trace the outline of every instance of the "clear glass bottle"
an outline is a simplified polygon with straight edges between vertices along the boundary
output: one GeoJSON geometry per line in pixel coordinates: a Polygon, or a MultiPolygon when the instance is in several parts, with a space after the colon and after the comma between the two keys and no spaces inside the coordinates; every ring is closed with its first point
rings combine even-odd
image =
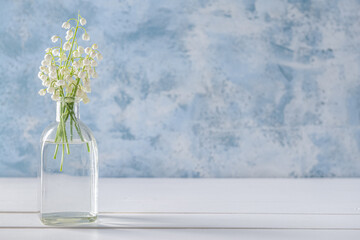
{"type": "Polygon", "coordinates": [[[56,105],[56,121],[48,126],[43,132],[41,139],[40,201],[40,218],[43,223],[49,225],[62,225],[93,222],[97,220],[98,170],[98,153],[96,141],[90,129],[80,120],[79,107],[79,99],[69,98],[61,98],[56,105]]]}

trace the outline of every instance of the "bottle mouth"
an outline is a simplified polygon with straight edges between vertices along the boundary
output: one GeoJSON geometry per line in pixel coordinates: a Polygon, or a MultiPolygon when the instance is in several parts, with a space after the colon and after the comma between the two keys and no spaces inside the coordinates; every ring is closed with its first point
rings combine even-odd
{"type": "Polygon", "coordinates": [[[60,99],[56,102],[67,103],[79,103],[81,100],[81,98],[77,97],[60,97],[60,99]]]}

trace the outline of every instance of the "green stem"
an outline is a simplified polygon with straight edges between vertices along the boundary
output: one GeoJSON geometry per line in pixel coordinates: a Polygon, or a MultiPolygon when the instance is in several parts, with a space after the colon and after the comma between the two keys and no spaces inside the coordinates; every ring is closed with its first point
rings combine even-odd
{"type": "Polygon", "coordinates": [[[56,148],[55,151],[53,159],[54,158],[55,160],[57,155],[59,144],[56,144],[56,148]]]}
{"type": "Polygon", "coordinates": [[[79,26],[79,22],[77,19],[77,24],[73,38],[71,47],[69,53],[67,61],[65,66],[67,67],[69,62],[69,60],[71,57],[73,47],[77,32],[79,26]]]}
{"type": "Polygon", "coordinates": [[[64,149],[65,151],[64,147],[65,147],[63,143],[62,146],[62,155],[61,159],[60,172],[62,172],[64,157],[64,149]]]}

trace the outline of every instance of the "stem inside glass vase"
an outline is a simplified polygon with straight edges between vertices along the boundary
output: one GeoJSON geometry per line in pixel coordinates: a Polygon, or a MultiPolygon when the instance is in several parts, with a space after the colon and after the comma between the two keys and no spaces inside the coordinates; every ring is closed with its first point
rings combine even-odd
{"type": "MultiPolygon", "coordinates": [[[[60,171],[62,171],[65,151],[66,148],[66,154],[70,154],[69,142],[67,133],[66,129],[66,125],[67,121],[70,121],[70,142],[73,137],[73,130],[74,126],[82,142],[84,142],[84,140],[79,123],[78,121],[80,117],[79,112],[79,105],[80,99],[73,97],[62,97],[58,102],[57,100],[57,105],[56,120],[58,123],[55,139],[56,146],[53,159],[56,159],[58,151],[59,145],[62,144],[62,151],[61,158],[60,171]]],[[[90,148],[87,142],[87,149],[90,153],[90,148]]]]}

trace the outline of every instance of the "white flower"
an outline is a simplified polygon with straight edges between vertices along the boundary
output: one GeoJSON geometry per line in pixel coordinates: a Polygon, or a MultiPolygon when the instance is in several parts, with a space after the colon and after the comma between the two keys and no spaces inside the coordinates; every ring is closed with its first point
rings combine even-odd
{"type": "Polygon", "coordinates": [[[91,93],[91,89],[90,84],[86,84],[84,87],[84,91],[87,93],[91,93]]]}
{"type": "Polygon", "coordinates": [[[90,38],[89,34],[85,33],[82,35],[82,39],[85,41],[89,41],[90,39],[90,38]]]}
{"type": "Polygon", "coordinates": [[[103,58],[103,56],[99,53],[98,52],[96,56],[99,61],[101,61],[103,58]]]}
{"type": "Polygon", "coordinates": [[[60,52],[59,53],[59,49],[54,49],[53,48],[52,53],[54,56],[58,56],[60,52]]]}
{"type": "Polygon", "coordinates": [[[92,47],[94,50],[98,49],[98,45],[96,43],[92,45],[92,47]]]}
{"type": "Polygon", "coordinates": [[[69,30],[65,33],[68,35],[71,37],[72,37],[74,33],[73,32],[72,30],[69,30]]]}
{"type": "Polygon", "coordinates": [[[41,78],[41,79],[43,82],[47,80],[47,76],[46,75],[42,75],[41,78]]]}
{"type": "Polygon", "coordinates": [[[42,60],[41,65],[44,66],[48,65],[48,61],[44,60],[42,60]]]}
{"type": "Polygon", "coordinates": [[[49,77],[54,79],[55,78],[57,77],[57,73],[55,72],[50,72],[49,77]]]}
{"type": "Polygon", "coordinates": [[[67,59],[66,54],[61,54],[60,59],[61,61],[65,61],[67,59]]]}
{"type": "Polygon", "coordinates": [[[89,59],[85,59],[84,58],[83,63],[85,66],[90,65],[90,60],[89,59]]]}
{"type": "Polygon", "coordinates": [[[52,57],[50,54],[47,54],[44,56],[44,60],[49,61],[51,61],[52,57]]]}
{"type": "Polygon", "coordinates": [[[90,54],[91,59],[92,58],[95,58],[96,54],[95,51],[92,51],[90,54]]]}
{"type": "Polygon", "coordinates": [[[38,78],[41,79],[43,78],[41,78],[43,74],[42,72],[41,72],[38,73],[38,78]]]}
{"type": "Polygon", "coordinates": [[[46,89],[42,89],[37,93],[41,96],[44,96],[46,93],[46,89]]]}
{"type": "Polygon", "coordinates": [[[55,43],[58,41],[59,37],[55,35],[54,34],[51,38],[51,40],[54,44],[55,43]]]}
{"type": "Polygon", "coordinates": [[[97,72],[94,72],[92,75],[93,78],[97,78],[98,76],[97,72]]]}
{"type": "Polygon", "coordinates": [[[80,89],[78,88],[76,93],[76,97],[80,97],[81,98],[83,96],[84,92],[80,89]]]}
{"type": "Polygon", "coordinates": [[[79,68],[79,62],[75,61],[73,63],[72,61],[72,66],[76,68],[79,68]]]}
{"type": "Polygon", "coordinates": [[[48,93],[53,94],[55,92],[55,88],[53,87],[48,87],[47,90],[48,93]]]}
{"type": "Polygon", "coordinates": [[[69,42],[67,42],[63,45],[63,49],[66,51],[70,50],[71,46],[69,42]]]}
{"type": "Polygon", "coordinates": [[[94,72],[94,69],[92,68],[91,67],[88,71],[90,75],[91,73],[91,76],[94,72]]]}
{"type": "Polygon", "coordinates": [[[56,83],[57,86],[61,86],[65,85],[65,81],[63,80],[58,80],[56,83]]]}
{"type": "Polygon", "coordinates": [[[48,67],[49,71],[51,72],[55,72],[56,74],[56,67],[53,65],[52,65],[48,67]]]}
{"type": "Polygon", "coordinates": [[[56,93],[54,93],[51,97],[52,100],[56,101],[60,100],[60,96],[56,93]]]}
{"type": "Polygon", "coordinates": [[[72,76],[68,75],[65,79],[67,80],[65,81],[71,82],[73,80],[72,76]]]}
{"type": "Polygon", "coordinates": [[[42,85],[48,87],[50,86],[51,82],[51,81],[47,79],[48,80],[43,81],[42,85]]]}
{"type": "Polygon", "coordinates": [[[40,71],[44,72],[46,70],[44,69],[48,69],[44,66],[41,66],[39,67],[40,71]]]}
{"type": "Polygon", "coordinates": [[[79,51],[74,51],[73,54],[74,57],[77,58],[81,56],[79,55],[81,55],[79,51]]]}
{"type": "Polygon", "coordinates": [[[62,24],[62,28],[66,29],[70,29],[70,23],[69,22],[65,22],[62,24]]]}
{"type": "Polygon", "coordinates": [[[82,99],[85,105],[86,104],[90,102],[90,99],[87,97],[86,92],[84,95],[83,93],[82,99]]]}
{"type": "Polygon", "coordinates": [[[82,79],[84,79],[86,76],[86,72],[82,71],[83,72],[80,72],[78,76],[82,79]]]}
{"type": "Polygon", "coordinates": [[[81,18],[80,20],[80,24],[83,26],[87,23],[86,20],[87,19],[81,18]]]}
{"type": "Polygon", "coordinates": [[[78,50],[80,54],[84,53],[84,48],[82,46],[78,46],[77,50],[78,50]]]}
{"type": "Polygon", "coordinates": [[[72,38],[73,34],[74,34],[72,30],[68,30],[66,33],[66,35],[65,39],[68,40],[72,38]]]}
{"type": "Polygon", "coordinates": [[[49,69],[47,68],[45,68],[43,72],[46,74],[49,74],[49,69]]]}
{"type": "Polygon", "coordinates": [[[91,61],[91,66],[93,67],[97,66],[97,62],[94,60],[91,61]]]}
{"type": "Polygon", "coordinates": [[[88,54],[90,53],[91,49],[92,48],[88,47],[86,48],[85,49],[85,53],[88,54]]]}

